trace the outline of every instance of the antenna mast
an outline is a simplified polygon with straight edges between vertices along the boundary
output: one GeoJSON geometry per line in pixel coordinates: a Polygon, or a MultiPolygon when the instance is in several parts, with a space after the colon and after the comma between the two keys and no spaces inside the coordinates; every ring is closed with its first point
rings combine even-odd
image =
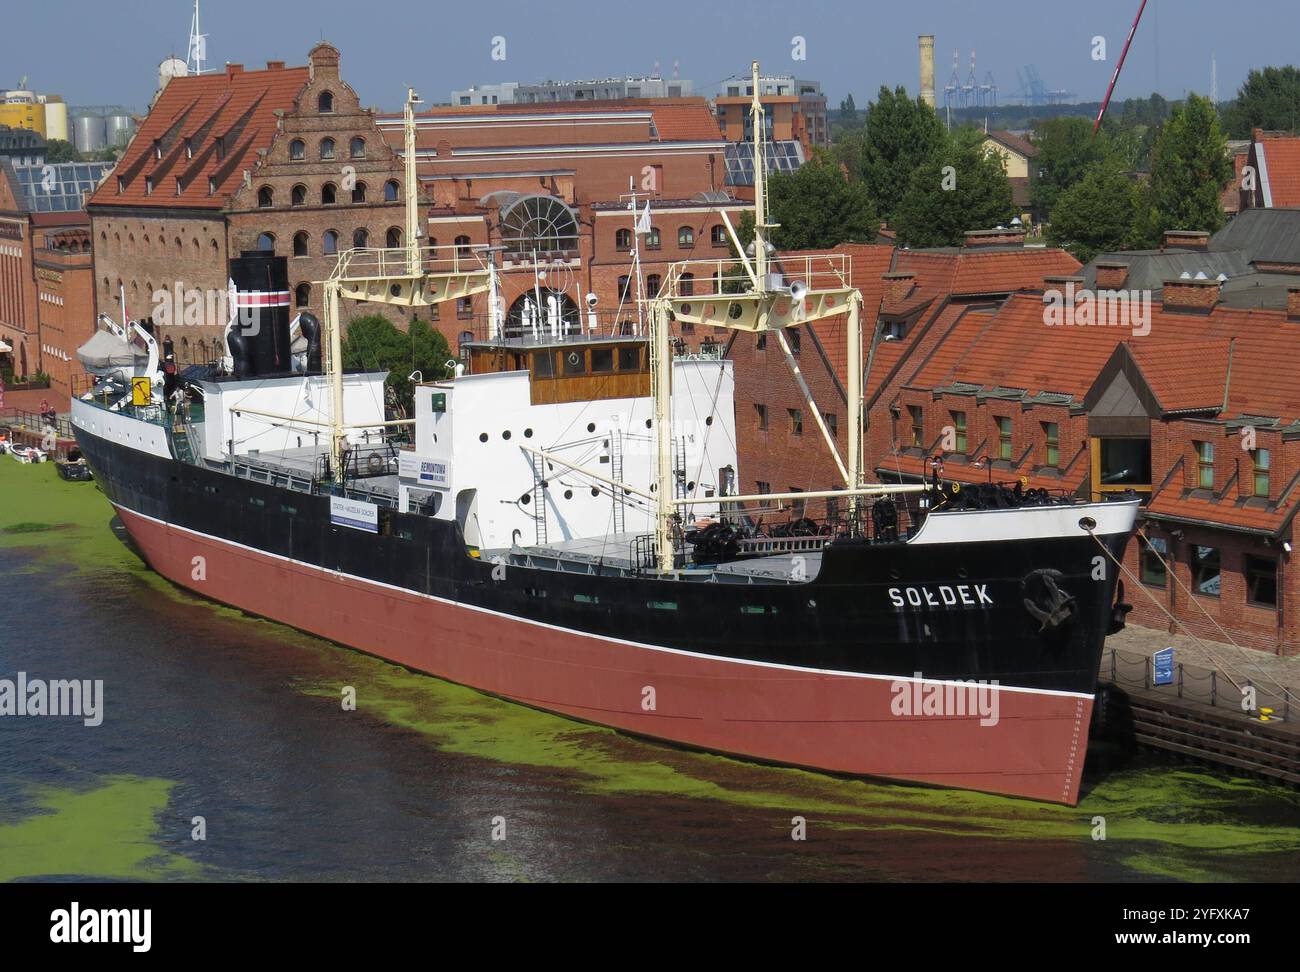
{"type": "Polygon", "coordinates": [[[767,221],[767,201],[766,159],[764,138],[765,132],[765,118],[761,100],[759,81],[759,61],[753,60],[751,64],[752,82],[751,122],[754,142],[755,194],[755,268],[760,288],[767,288],[767,230],[772,227],[767,221]]]}
{"type": "Polygon", "coordinates": [[[405,221],[407,261],[407,275],[414,277],[421,273],[420,240],[422,236],[418,199],[418,186],[416,174],[416,127],[413,107],[421,101],[413,88],[408,87],[408,93],[404,109],[405,156],[404,160],[405,184],[405,221]]]}
{"type": "Polygon", "coordinates": [[[187,69],[190,74],[200,75],[205,73],[204,65],[206,61],[206,34],[201,33],[199,9],[199,0],[195,0],[187,52],[187,69]]]}

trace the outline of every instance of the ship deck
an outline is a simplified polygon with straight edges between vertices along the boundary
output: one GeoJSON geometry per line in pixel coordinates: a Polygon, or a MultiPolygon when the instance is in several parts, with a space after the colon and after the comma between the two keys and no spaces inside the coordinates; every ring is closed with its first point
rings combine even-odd
{"type": "MultiPolygon", "coordinates": [[[[599,537],[577,538],[518,548],[480,551],[482,559],[494,562],[498,557],[503,564],[590,574],[633,575],[643,572],[648,568],[637,552],[638,540],[644,539],[644,534],[622,533],[599,537]]],[[[746,584],[801,583],[815,578],[821,567],[821,551],[809,549],[710,565],[688,565],[677,572],[681,580],[746,584]]]]}

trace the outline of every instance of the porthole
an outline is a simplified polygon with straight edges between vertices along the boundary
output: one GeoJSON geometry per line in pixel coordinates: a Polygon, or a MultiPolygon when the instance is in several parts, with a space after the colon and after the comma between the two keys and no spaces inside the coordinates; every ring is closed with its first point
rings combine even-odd
{"type": "Polygon", "coordinates": [[[657,484],[652,483],[649,488],[652,493],[656,492],[657,488],[657,484]]]}
{"type": "Polygon", "coordinates": [[[706,416],[705,422],[706,426],[711,426],[713,423],[713,416],[706,416]]]}
{"type": "Polygon", "coordinates": [[[694,481],[690,481],[687,485],[688,491],[694,491],[696,487],[696,483],[694,481]]]}
{"type": "Polygon", "coordinates": [[[508,429],[502,432],[502,436],[503,440],[509,440],[511,437],[511,433],[508,429]]]}
{"type": "Polygon", "coordinates": [[[743,308],[741,304],[737,302],[733,302],[729,305],[728,312],[729,318],[734,320],[740,318],[743,313],[743,308]]]}
{"type": "Polygon", "coordinates": [[[532,428],[526,428],[524,431],[525,438],[531,438],[534,434],[532,428]]]}
{"type": "Polygon", "coordinates": [[[520,502],[525,505],[529,505],[531,502],[531,496],[526,493],[520,497],[520,502]]]}
{"type": "Polygon", "coordinates": [[[573,493],[571,489],[566,489],[564,492],[564,499],[568,500],[573,498],[573,493]]]}
{"type": "Polygon", "coordinates": [[[968,578],[969,574],[967,568],[961,567],[957,569],[956,573],[959,578],[964,580],[968,578]]]}
{"type": "Polygon", "coordinates": [[[648,418],[645,422],[645,427],[648,429],[652,427],[652,420],[648,418]]]}
{"type": "Polygon", "coordinates": [[[599,491],[598,487],[592,486],[590,492],[593,497],[599,497],[599,491]]]}
{"type": "Polygon", "coordinates": [[[481,433],[479,437],[479,442],[485,443],[488,441],[489,437],[487,433],[481,433]]]}
{"type": "Polygon", "coordinates": [[[900,571],[896,568],[891,568],[889,572],[890,578],[897,581],[900,577],[900,571]]]}
{"type": "Polygon", "coordinates": [[[588,433],[594,433],[596,429],[596,425],[593,423],[588,423],[587,428],[588,433]]]}

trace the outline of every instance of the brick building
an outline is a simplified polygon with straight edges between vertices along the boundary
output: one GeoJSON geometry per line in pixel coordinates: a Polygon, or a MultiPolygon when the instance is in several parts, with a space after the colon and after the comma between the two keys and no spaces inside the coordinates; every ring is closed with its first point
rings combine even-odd
{"type": "MultiPolygon", "coordinates": [[[[642,99],[555,105],[509,104],[463,107],[438,106],[417,114],[417,170],[427,207],[427,241],[439,254],[488,245],[498,248],[502,299],[508,326],[517,327],[530,306],[553,297],[569,323],[588,319],[587,294],[596,294],[598,324],[611,328],[637,319],[635,282],[631,267],[635,218],[629,207],[629,192],[651,207],[651,227],[638,241],[647,294],[657,290],[672,262],[688,259],[728,259],[731,251],[717,208],[729,209],[734,224],[748,205],[725,194],[724,141],[703,98],[642,99]]],[[[463,333],[482,333],[488,316],[486,295],[435,306],[429,312],[454,349],[463,333]]],[[[389,115],[378,122],[394,151],[403,149],[402,118],[389,115]]]]}
{"type": "MultiPolygon", "coordinates": [[[[1294,608],[1300,587],[1291,559],[1294,518],[1300,502],[1300,399],[1292,379],[1300,370],[1300,289],[1293,290],[1290,310],[1237,309],[1221,303],[1219,280],[1174,279],[1164,282],[1162,302],[1152,305],[1148,334],[1135,330],[1119,304],[1098,303],[1094,326],[1047,327],[1043,294],[1015,293],[997,307],[966,310],[932,351],[905,354],[895,397],[880,404],[892,417],[893,443],[874,463],[882,479],[914,481],[925,475],[939,455],[945,479],[969,482],[1025,480],[1029,486],[1094,497],[1132,488],[1144,501],[1142,529],[1171,567],[1172,576],[1143,543],[1130,544],[1126,564],[1143,587],[1198,636],[1223,640],[1219,625],[1241,644],[1286,654],[1300,650],[1300,623],[1294,608]]],[[[1134,622],[1152,627],[1175,627],[1143,591],[1130,589],[1134,622]]],[[[1082,277],[1046,280],[1046,287],[1083,286],[1082,277]]],[[[1102,286],[1123,286],[1123,279],[1111,279],[1102,286]]]]}
{"type": "MultiPolygon", "coordinates": [[[[306,67],[287,67],[277,60],[254,72],[232,63],[220,74],[172,78],[159,95],[110,180],[89,200],[99,307],[121,318],[115,305],[120,286],[125,288],[130,318],[154,317],[160,337],[172,337],[179,361],[211,361],[222,355],[228,260],[246,250],[270,250],[288,258],[294,305],[320,314],[319,286],[334,266],[334,254],[355,245],[378,246],[400,242],[403,215],[401,167],[376,126],[374,117],[339,74],[339,51],[325,42],[313,47],[306,67]]],[[[345,301],[344,319],[357,312],[355,305],[345,301]]]]}
{"type": "Polygon", "coordinates": [[[51,380],[48,399],[62,409],[72,391],[83,386],[85,377],[74,352],[93,333],[95,317],[89,220],[82,207],[85,199],[110,166],[98,163],[62,163],[50,165],[14,165],[0,158],[0,339],[10,351],[0,351],[6,370],[19,377],[46,373],[51,380]]]}

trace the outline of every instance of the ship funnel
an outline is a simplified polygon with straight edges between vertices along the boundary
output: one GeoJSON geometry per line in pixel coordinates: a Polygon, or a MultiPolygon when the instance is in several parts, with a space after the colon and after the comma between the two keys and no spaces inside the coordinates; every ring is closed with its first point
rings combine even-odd
{"type": "Polygon", "coordinates": [[[234,322],[227,339],[234,361],[235,376],[241,378],[291,373],[292,369],[289,314],[290,298],[286,258],[263,251],[243,251],[240,257],[230,261],[230,277],[234,286],[234,322]]]}

